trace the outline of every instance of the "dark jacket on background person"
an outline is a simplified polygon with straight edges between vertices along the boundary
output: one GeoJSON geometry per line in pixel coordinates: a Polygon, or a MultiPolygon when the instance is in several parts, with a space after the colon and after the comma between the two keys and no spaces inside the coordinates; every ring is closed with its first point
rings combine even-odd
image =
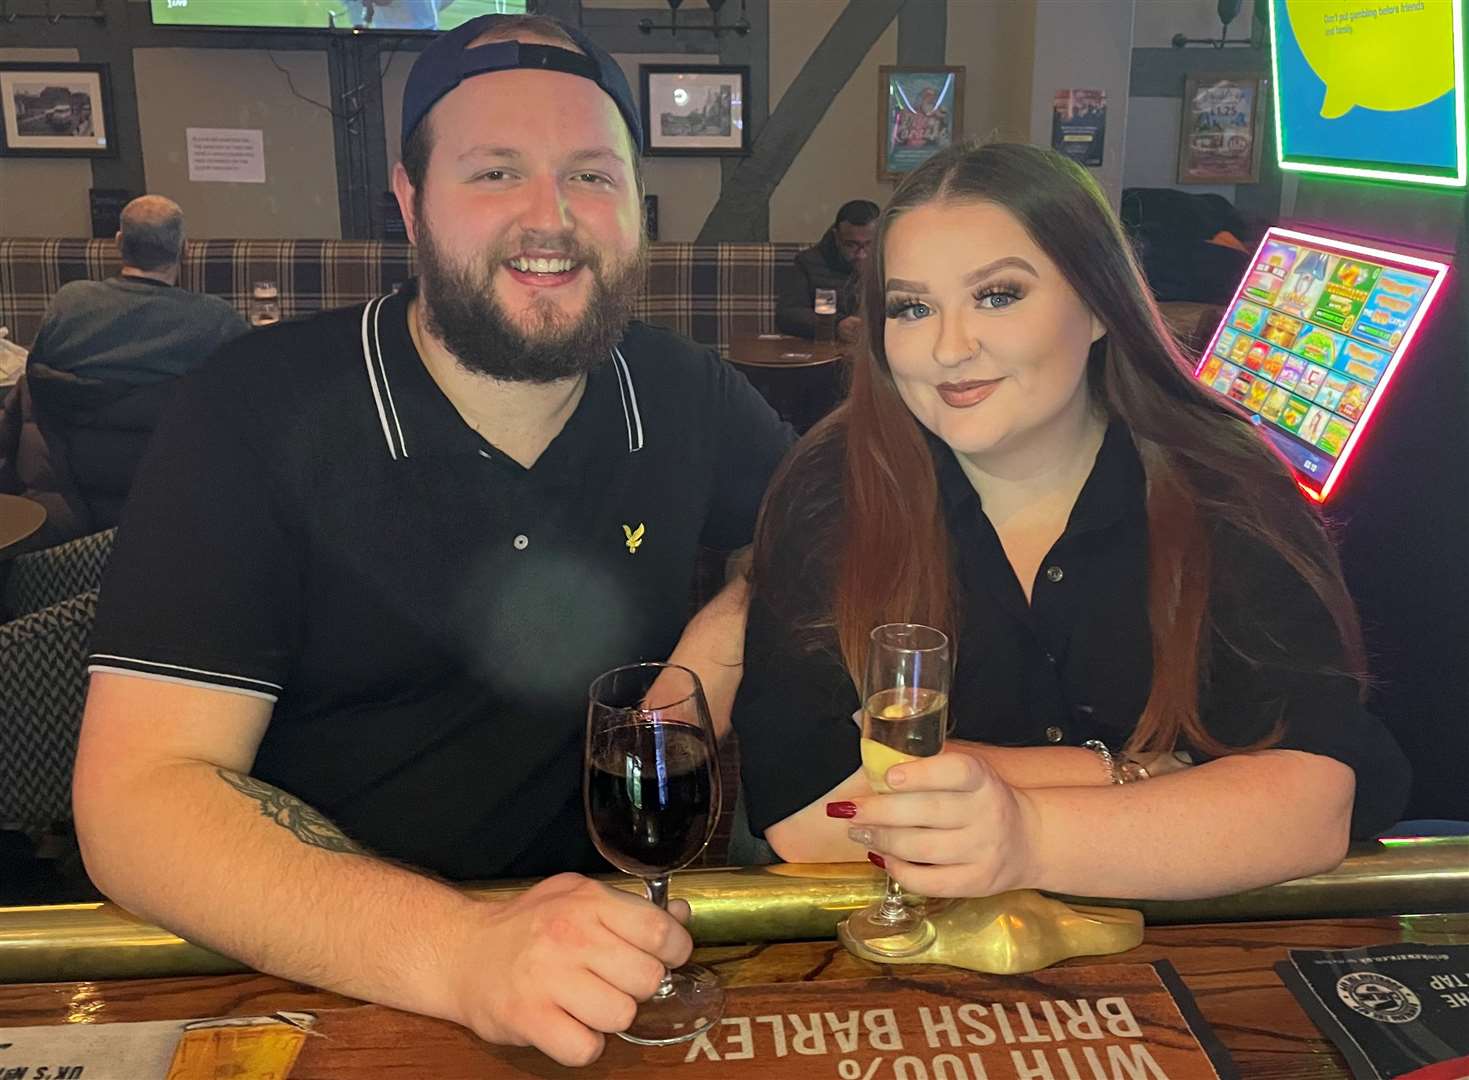
{"type": "Polygon", "coordinates": [[[249,328],[241,316],[223,299],[140,277],[119,276],[100,281],[69,281],[55,295],[31,349],[29,363],[42,362],[53,370],[71,372],[97,379],[139,386],[181,376],[200,364],[220,346],[249,328]]]}
{"type": "Polygon", "coordinates": [[[32,361],[0,412],[0,491],[22,495],[42,504],[47,509],[47,522],[24,546],[32,551],[116,526],[136,471],[164,405],[173,396],[177,378],[141,386],[56,371],[45,364],[32,361]]]}
{"type": "Polygon", "coordinates": [[[857,275],[838,247],[834,229],[829,229],[818,244],[799,253],[795,258],[793,267],[778,269],[776,325],[781,332],[807,338],[815,337],[816,319],[813,308],[816,288],[833,289],[837,291],[837,308],[836,321],[858,313],[859,303],[857,275]]]}
{"type": "Polygon", "coordinates": [[[6,402],[0,425],[0,491],[27,496],[47,507],[47,522],[25,545],[28,550],[47,547],[116,525],[138,466],[162,410],[181,376],[200,365],[221,345],[247,330],[246,322],[224,300],[145,278],[121,276],[101,281],[71,281],[56,293],[27,360],[26,373],[6,402]]]}

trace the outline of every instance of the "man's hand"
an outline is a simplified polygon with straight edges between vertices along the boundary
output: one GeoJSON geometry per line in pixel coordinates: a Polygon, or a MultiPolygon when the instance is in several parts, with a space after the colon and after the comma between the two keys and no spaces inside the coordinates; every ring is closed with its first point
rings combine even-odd
{"type": "Polygon", "coordinates": [[[837,336],[842,342],[852,343],[857,341],[864,331],[864,322],[858,315],[844,317],[837,325],[837,336]]]}
{"type": "Polygon", "coordinates": [[[458,956],[445,959],[457,976],[456,995],[464,1008],[458,1020],[488,1042],[534,1046],[563,1065],[580,1066],[594,1062],[604,1050],[604,1034],[624,1030],[635,1018],[637,1003],[654,994],[667,968],[682,965],[692,953],[692,940],[680,922],[688,917],[687,904],[677,900],[667,914],[643,899],[573,874],[562,874],[543,881],[511,902],[485,906],[482,920],[466,931],[458,956]]]}

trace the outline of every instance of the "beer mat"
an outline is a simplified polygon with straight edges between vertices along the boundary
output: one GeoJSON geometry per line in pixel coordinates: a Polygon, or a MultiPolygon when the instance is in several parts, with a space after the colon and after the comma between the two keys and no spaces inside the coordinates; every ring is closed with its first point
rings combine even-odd
{"type": "Polygon", "coordinates": [[[965,974],[907,975],[833,981],[755,985],[730,988],[721,1022],[693,1040],[667,1047],[643,1047],[609,1035],[602,1059],[586,1069],[565,1069],[527,1048],[488,1047],[480,1074],[486,1080],[566,1078],[629,1080],[667,1072],[689,1080],[809,1080],[1238,1080],[1238,1072],[1170,963],[1160,963],[1063,967],[1016,976],[965,974]]]}
{"type": "Polygon", "coordinates": [[[1319,1029],[1341,1052],[1356,1080],[1385,1080],[1406,1076],[1418,1080],[1466,1080],[1469,1076],[1469,945],[1431,945],[1403,943],[1348,950],[1290,950],[1288,960],[1277,963],[1276,971],[1319,1029]]]}
{"type": "Polygon", "coordinates": [[[266,1016],[134,1022],[73,1023],[0,1029],[0,1078],[19,1080],[207,1080],[218,1077],[248,1077],[252,1080],[286,1080],[316,1017],[306,1013],[282,1012],[266,1016]]]}

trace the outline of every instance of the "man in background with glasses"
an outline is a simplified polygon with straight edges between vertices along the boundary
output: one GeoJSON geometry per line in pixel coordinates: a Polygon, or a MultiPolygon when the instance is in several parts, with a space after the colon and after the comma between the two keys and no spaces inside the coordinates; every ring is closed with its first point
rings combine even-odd
{"type": "Polygon", "coordinates": [[[797,254],[793,266],[779,271],[776,325],[782,332],[809,339],[817,337],[818,317],[814,307],[818,289],[836,292],[835,334],[841,342],[855,342],[861,334],[858,283],[876,234],[876,221],[880,211],[876,203],[866,200],[852,200],[839,209],[835,221],[819,243],[797,254]]]}
{"type": "Polygon", "coordinates": [[[670,657],[700,672],[716,710],[727,715],[738,673],[744,596],[728,591],[684,629],[698,546],[731,550],[749,543],[761,495],[791,435],[749,385],[711,351],[628,318],[645,266],[638,110],[616,61],[581,34],[549,19],[485,16],[439,38],[417,60],[404,90],[403,153],[393,184],[421,265],[419,282],[362,306],[256,331],[187,383],[155,442],[104,579],[74,791],[78,836],[93,880],[123,906],[264,971],[466,1025],[488,1040],[537,1046],[563,1063],[589,1063],[692,946],[676,917],[568,871],[603,870],[587,831],[581,795],[588,684],[615,664],[670,657]],[[555,875],[514,902],[478,903],[414,867],[454,880],[555,875]]]}

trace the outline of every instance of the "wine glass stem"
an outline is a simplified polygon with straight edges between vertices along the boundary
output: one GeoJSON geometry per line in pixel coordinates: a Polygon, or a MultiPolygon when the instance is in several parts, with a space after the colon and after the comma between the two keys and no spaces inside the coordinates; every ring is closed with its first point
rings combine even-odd
{"type": "MultiPolygon", "coordinates": [[[[663,874],[655,877],[642,879],[647,899],[661,910],[667,911],[669,875],[663,874]]],[[[654,1000],[666,998],[676,992],[671,973],[665,968],[664,975],[656,991],[652,996],[654,1000]]]]}
{"type": "Polygon", "coordinates": [[[875,920],[883,923],[896,924],[905,921],[908,915],[907,909],[903,899],[902,887],[891,875],[887,875],[885,894],[875,920]]]}

